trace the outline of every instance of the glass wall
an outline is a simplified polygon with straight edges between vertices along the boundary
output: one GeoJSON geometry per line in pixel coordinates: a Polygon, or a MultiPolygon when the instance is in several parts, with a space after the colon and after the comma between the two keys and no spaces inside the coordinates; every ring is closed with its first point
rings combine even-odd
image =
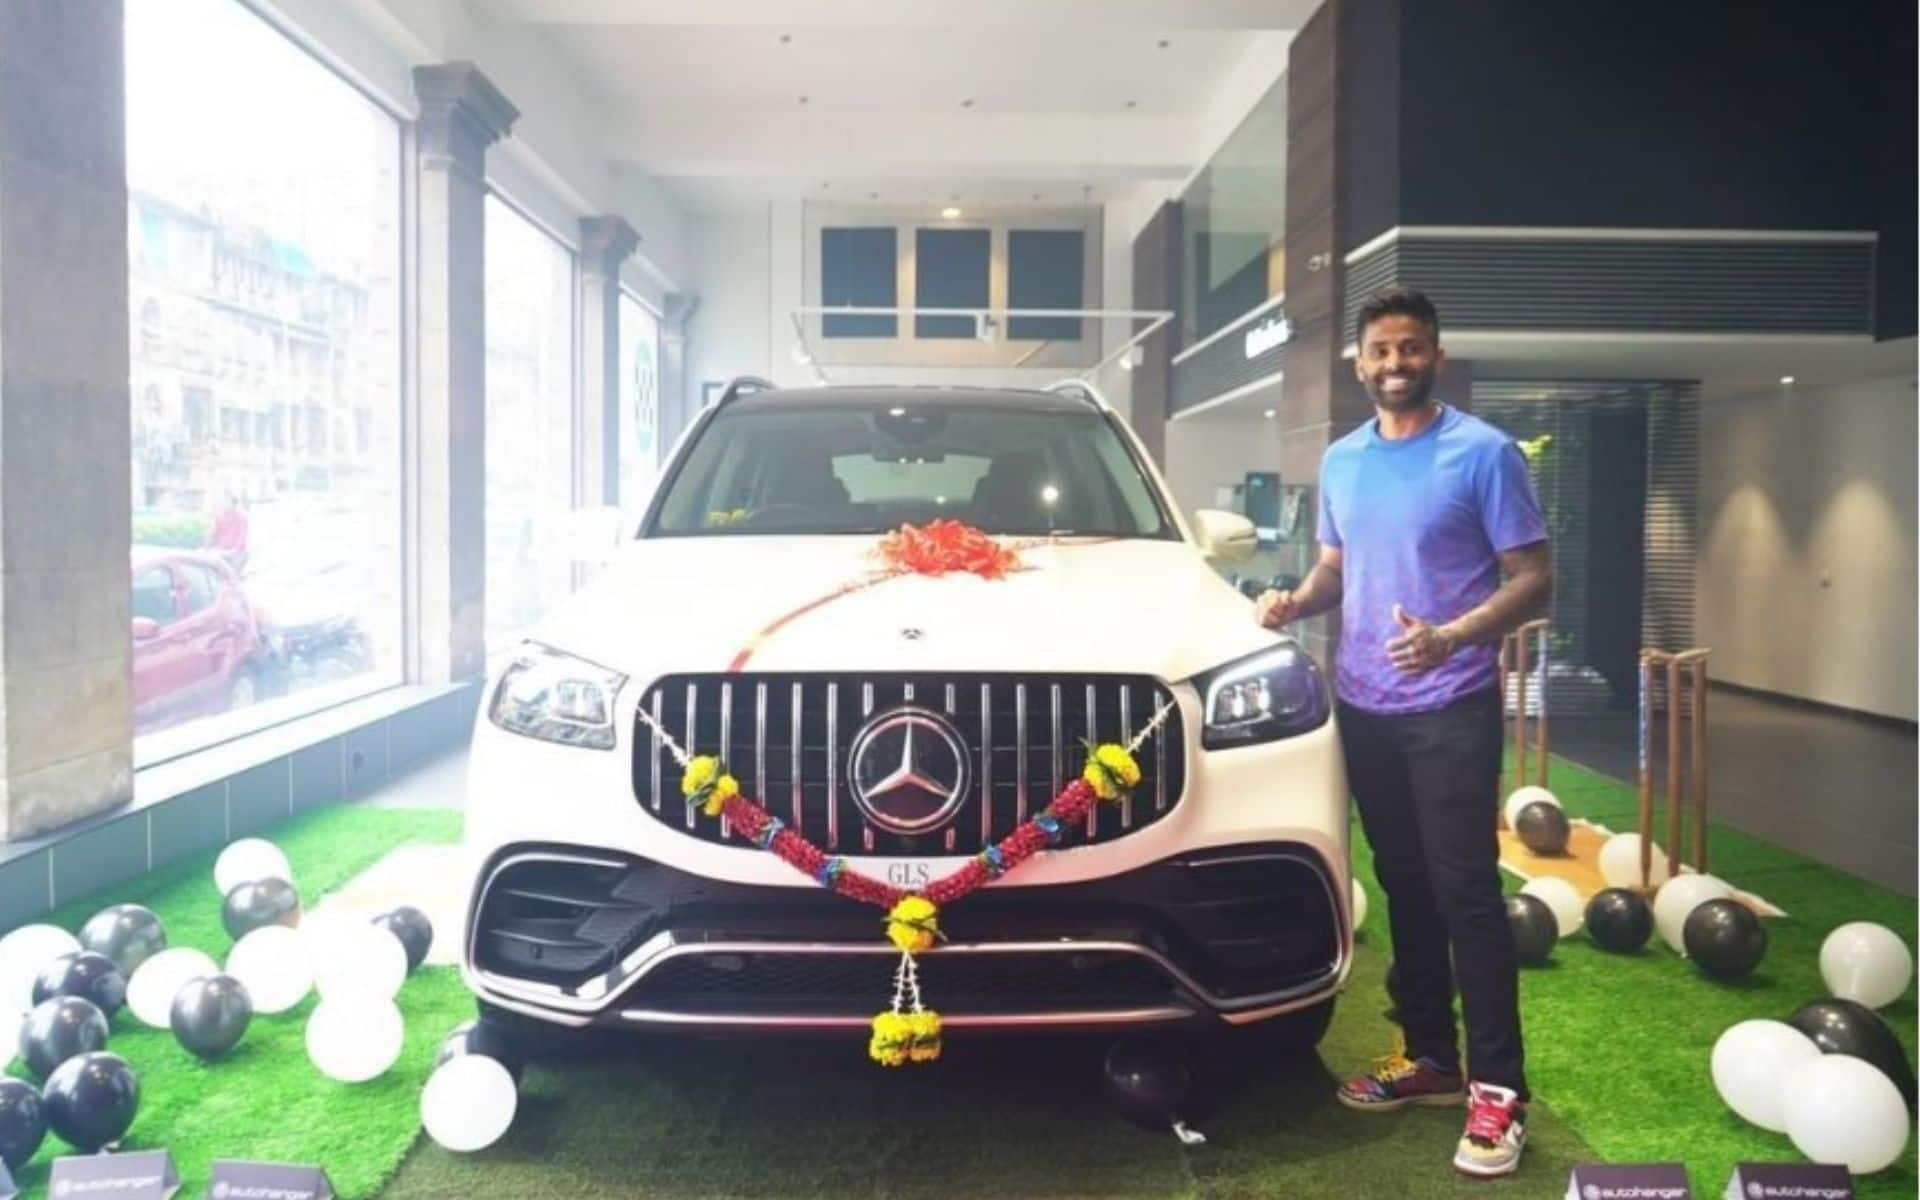
{"type": "Polygon", "coordinates": [[[490,194],[485,209],[486,434],[486,639],[489,656],[511,651],[524,630],[570,592],[573,577],[566,518],[574,503],[574,257],[568,248],[507,203],[490,194]]]}
{"type": "Polygon", "coordinates": [[[1183,260],[1182,342],[1187,346],[1209,336],[1283,292],[1287,134],[1286,79],[1284,73],[1193,180],[1182,199],[1186,245],[1183,260]]]}
{"type": "Polygon", "coordinates": [[[617,435],[619,442],[619,500],[625,531],[635,529],[653,490],[663,449],[660,445],[660,323],[657,317],[629,293],[622,292],[618,306],[619,339],[620,405],[617,435]]]}
{"type": "Polygon", "coordinates": [[[137,762],[155,761],[397,681],[401,664],[400,492],[401,129],[394,118],[235,0],[126,0],[125,26],[132,402],[132,629],[137,762]]]}

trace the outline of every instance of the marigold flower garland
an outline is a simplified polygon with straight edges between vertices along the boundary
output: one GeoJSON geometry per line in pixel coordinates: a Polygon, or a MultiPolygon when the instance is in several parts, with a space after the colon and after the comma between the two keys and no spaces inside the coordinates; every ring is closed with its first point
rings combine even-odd
{"type": "Polygon", "coordinates": [[[682,791],[689,805],[728,823],[733,830],[834,892],[889,910],[884,931],[903,954],[895,973],[891,1007],[874,1017],[868,1055],[888,1067],[937,1059],[941,1049],[940,1015],[923,1004],[914,956],[932,949],[943,937],[938,924],[939,911],[1020,866],[1040,850],[1060,843],[1068,829],[1080,826],[1091,808],[1102,801],[1116,802],[1142,779],[1134,753],[1172,711],[1168,701],[1127,745],[1090,743],[1082,775],[1066,784],[1046,807],[953,872],[916,891],[908,891],[853,869],[843,856],[830,855],[740,791],[738,782],[715,755],[689,755],[643,707],[637,713],[682,768],[682,791]]]}

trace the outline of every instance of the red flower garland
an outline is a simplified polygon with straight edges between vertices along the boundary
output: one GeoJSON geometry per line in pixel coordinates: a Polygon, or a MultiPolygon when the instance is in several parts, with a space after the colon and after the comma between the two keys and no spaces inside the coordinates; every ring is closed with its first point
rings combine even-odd
{"type": "Polygon", "coordinates": [[[990,580],[1000,579],[1021,565],[1018,552],[975,527],[955,519],[941,518],[917,528],[908,524],[882,538],[876,552],[890,572],[938,576],[950,573],[968,573],[990,580]]]}
{"type": "Polygon", "coordinates": [[[1000,869],[990,870],[986,855],[976,855],[963,866],[913,893],[847,867],[843,859],[828,855],[798,831],[779,823],[769,843],[764,834],[777,821],[762,806],[738,793],[728,798],[721,811],[733,829],[766,848],[791,866],[842,895],[888,909],[914,893],[942,907],[975,892],[996,877],[1011,871],[1054,841],[1046,823],[1062,830],[1079,825],[1099,797],[1083,778],[1070,781],[1046,808],[1016,828],[993,848],[1000,869]]]}

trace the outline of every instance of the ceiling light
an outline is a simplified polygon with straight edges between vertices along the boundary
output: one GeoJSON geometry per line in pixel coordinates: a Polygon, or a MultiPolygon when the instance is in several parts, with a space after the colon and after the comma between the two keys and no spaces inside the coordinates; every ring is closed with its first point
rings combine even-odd
{"type": "Polygon", "coordinates": [[[1169,48],[1171,40],[1163,38],[1158,40],[1157,44],[1158,48],[1163,50],[1169,48]]]}
{"type": "Polygon", "coordinates": [[[810,97],[806,95],[802,95],[798,97],[798,103],[803,106],[807,105],[810,101],[810,97]]]}
{"type": "Polygon", "coordinates": [[[1783,385],[1792,385],[1795,381],[1795,377],[1792,375],[1784,375],[1780,377],[1780,383],[1783,385]]]}
{"type": "Polygon", "coordinates": [[[906,413],[905,407],[900,406],[896,406],[889,409],[889,415],[896,418],[904,417],[906,413]]]}
{"type": "Polygon", "coordinates": [[[1266,419],[1274,419],[1276,416],[1276,410],[1272,409],[1265,409],[1262,416],[1266,419]]]}
{"type": "Polygon", "coordinates": [[[780,34],[779,41],[783,45],[792,43],[792,36],[790,33],[780,34]]]}
{"type": "Polygon", "coordinates": [[[949,206],[941,209],[941,216],[943,219],[952,220],[960,218],[963,214],[960,208],[953,206],[949,206]]]}
{"type": "Polygon", "coordinates": [[[962,100],[960,106],[964,109],[969,109],[973,107],[975,103],[975,99],[970,97],[962,100]]]}
{"type": "Polygon", "coordinates": [[[1132,110],[1137,107],[1137,100],[1131,99],[1125,100],[1125,109],[1132,110]]]}

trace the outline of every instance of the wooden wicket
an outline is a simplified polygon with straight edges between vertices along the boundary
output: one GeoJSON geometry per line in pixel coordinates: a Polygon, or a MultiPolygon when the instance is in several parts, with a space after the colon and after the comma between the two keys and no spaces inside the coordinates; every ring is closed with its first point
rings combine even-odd
{"type": "Polygon", "coordinates": [[[1678,876],[1682,864],[1683,814],[1685,807],[1682,788],[1683,706],[1692,726],[1687,741],[1692,815],[1693,867],[1700,872],[1707,872],[1707,769],[1706,734],[1709,648],[1695,648],[1675,653],[1644,648],[1640,653],[1638,687],[1638,771],[1641,886],[1650,887],[1654,825],[1652,762],[1652,690],[1657,671],[1665,670],[1667,730],[1667,850],[1669,877],[1678,876]]]}
{"type": "Polygon", "coordinates": [[[1546,668],[1548,660],[1550,622],[1543,618],[1526,622],[1503,638],[1498,660],[1503,697],[1510,668],[1516,671],[1515,705],[1512,726],[1512,738],[1515,782],[1512,787],[1506,787],[1507,775],[1503,761],[1501,795],[1503,803],[1516,789],[1531,783],[1546,787],[1548,776],[1548,730],[1546,682],[1546,668]],[[1535,667],[1529,657],[1529,639],[1537,640],[1539,669],[1543,676],[1538,715],[1530,723],[1527,714],[1528,691],[1531,674],[1535,667]],[[1530,749],[1533,760],[1530,772],[1530,749]]]}

